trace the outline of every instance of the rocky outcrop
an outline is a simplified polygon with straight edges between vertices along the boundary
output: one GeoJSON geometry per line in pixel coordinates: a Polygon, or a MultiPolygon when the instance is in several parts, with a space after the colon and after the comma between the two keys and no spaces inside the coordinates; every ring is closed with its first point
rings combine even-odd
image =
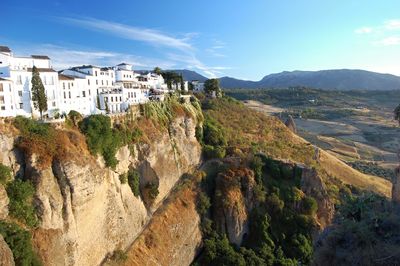
{"type": "Polygon", "coordinates": [[[245,234],[248,233],[248,217],[255,201],[254,198],[254,189],[255,183],[253,171],[246,168],[229,170],[225,173],[219,174],[216,180],[214,218],[216,225],[218,231],[226,234],[230,242],[240,245],[245,234]]]}
{"type": "Polygon", "coordinates": [[[18,151],[20,150],[14,148],[14,137],[4,134],[0,134],[0,162],[4,165],[6,165],[12,169],[14,176],[17,175],[23,176],[23,166],[24,157],[21,151],[18,151]]]}
{"type": "Polygon", "coordinates": [[[331,223],[334,215],[334,205],[330,199],[327,191],[326,186],[321,177],[320,177],[315,169],[313,169],[302,167],[301,186],[301,190],[308,195],[312,197],[316,200],[318,205],[317,216],[317,220],[319,224],[320,229],[324,228],[331,223]]]}
{"type": "Polygon", "coordinates": [[[6,219],[8,215],[8,209],[9,199],[7,195],[7,193],[3,185],[0,184],[0,220],[2,219],[6,219]]]}
{"type": "MultiPolygon", "coordinates": [[[[0,162],[12,167],[15,174],[22,169],[23,176],[33,181],[36,191],[34,201],[39,220],[39,227],[32,232],[34,246],[45,265],[99,265],[104,258],[118,249],[126,249],[137,237],[146,225],[157,208],[183,174],[192,170],[200,161],[201,148],[195,137],[195,130],[196,122],[192,117],[183,116],[177,118],[171,123],[170,128],[160,133],[158,140],[145,144],[141,143],[131,147],[123,147],[117,153],[118,164],[115,171],[105,167],[103,158],[94,158],[87,154],[74,154],[70,157],[78,159],[62,160],[54,159],[50,166],[40,165],[35,154],[18,159],[16,155],[18,151],[14,150],[14,140],[10,137],[0,134],[0,162]],[[159,194],[151,204],[145,204],[142,196],[134,196],[129,185],[120,183],[120,175],[134,168],[140,171],[140,185],[144,186],[149,179],[157,180],[159,194]]],[[[6,205],[8,199],[2,196],[0,187],[0,206],[6,205]]]]}
{"type": "Polygon", "coordinates": [[[15,264],[12,252],[5,241],[2,235],[0,235],[0,265],[3,266],[14,266],[15,264]]]}
{"type": "Polygon", "coordinates": [[[292,116],[290,115],[289,115],[285,123],[285,124],[292,132],[296,134],[297,132],[297,130],[295,122],[292,116]]]}
{"type": "Polygon", "coordinates": [[[400,169],[398,166],[395,171],[395,175],[392,182],[393,182],[392,191],[392,200],[397,203],[400,203],[400,169]]]}
{"type": "Polygon", "coordinates": [[[197,212],[195,203],[196,201],[196,190],[190,187],[185,187],[173,195],[166,206],[163,206],[162,210],[156,212],[150,223],[144,230],[140,236],[133,244],[127,252],[127,259],[124,264],[128,266],[137,265],[169,265],[173,266],[190,265],[200,250],[202,239],[200,227],[200,218],[197,212]]]}

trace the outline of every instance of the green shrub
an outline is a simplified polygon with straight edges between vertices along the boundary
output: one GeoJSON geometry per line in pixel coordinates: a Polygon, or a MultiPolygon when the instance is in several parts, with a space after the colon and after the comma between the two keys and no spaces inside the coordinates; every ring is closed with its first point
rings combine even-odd
{"type": "Polygon", "coordinates": [[[127,260],[128,257],[127,256],[125,252],[121,250],[115,250],[113,253],[112,257],[111,255],[111,260],[116,262],[121,263],[127,260]]]}
{"type": "Polygon", "coordinates": [[[123,144],[119,133],[111,128],[111,120],[108,116],[100,115],[92,115],[82,120],[79,124],[80,130],[85,134],[87,142],[90,152],[95,155],[100,153],[103,157],[107,166],[113,168],[115,168],[118,163],[118,161],[115,157],[118,148],[123,144]]]}
{"type": "Polygon", "coordinates": [[[119,179],[121,183],[122,184],[126,184],[128,181],[128,174],[126,173],[122,174],[119,175],[119,179]]]}
{"type": "Polygon", "coordinates": [[[308,215],[312,215],[311,216],[315,215],[318,209],[318,206],[316,201],[313,197],[307,196],[303,198],[302,203],[303,212],[308,215]]]}
{"type": "Polygon", "coordinates": [[[16,265],[31,266],[29,265],[36,266],[41,265],[40,261],[34,252],[32,247],[31,240],[31,236],[30,232],[23,229],[16,224],[12,223],[8,223],[4,221],[0,221],[0,233],[4,238],[5,242],[7,243],[13,254],[16,265]]]}
{"type": "Polygon", "coordinates": [[[51,128],[48,124],[40,123],[31,119],[20,116],[17,116],[14,121],[14,123],[15,127],[19,129],[21,131],[22,135],[31,135],[29,134],[35,135],[39,137],[47,138],[51,137],[52,132],[51,128]]]}
{"type": "Polygon", "coordinates": [[[0,163],[0,184],[6,184],[12,177],[12,173],[11,168],[0,163]]]}
{"type": "Polygon", "coordinates": [[[154,184],[156,183],[150,182],[148,183],[147,183],[145,187],[147,191],[147,195],[148,195],[150,200],[155,200],[157,197],[159,193],[158,189],[158,185],[154,184]]]}
{"type": "Polygon", "coordinates": [[[227,142],[222,129],[220,125],[217,124],[217,122],[208,118],[205,122],[203,126],[203,139],[205,144],[215,146],[226,146],[227,142]]]}
{"type": "MultiPolygon", "coordinates": [[[[127,177],[128,183],[134,195],[137,197],[140,195],[140,187],[139,189],[140,182],[140,178],[139,174],[136,170],[132,169],[130,169],[127,174],[127,177]]],[[[158,193],[157,194],[158,196],[158,193]]]]}
{"type": "Polygon", "coordinates": [[[200,192],[198,196],[197,205],[197,207],[198,213],[202,216],[206,215],[211,205],[210,198],[204,192],[200,192]]]}
{"type": "Polygon", "coordinates": [[[218,146],[204,145],[203,147],[203,151],[206,158],[209,159],[219,159],[224,158],[226,154],[226,150],[224,147],[218,146]]]}
{"type": "Polygon", "coordinates": [[[74,126],[78,126],[78,122],[80,122],[83,118],[83,116],[78,112],[74,110],[71,110],[68,114],[68,119],[71,120],[71,121],[74,126]]]}
{"type": "Polygon", "coordinates": [[[11,216],[23,222],[27,225],[31,227],[35,227],[38,222],[35,212],[35,210],[32,204],[32,200],[35,190],[31,182],[29,181],[24,181],[17,179],[7,185],[7,194],[10,200],[9,205],[9,211],[11,216]]]}

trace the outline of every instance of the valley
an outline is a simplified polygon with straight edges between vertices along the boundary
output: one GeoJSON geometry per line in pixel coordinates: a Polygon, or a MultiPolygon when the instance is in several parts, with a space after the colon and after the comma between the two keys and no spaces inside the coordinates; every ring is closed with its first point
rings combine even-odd
{"type": "Polygon", "coordinates": [[[396,91],[379,92],[369,91],[350,91],[346,92],[318,90],[303,88],[296,89],[264,90],[229,90],[227,94],[244,101],[245,105],[251,108],[267,114],[277,116],[284,122],[290,114],[293,118],[297,128],[297,134],[357,169],[370,174],[375,174],[390,179],[398,163],[397,155],[400,145],[400,129],[397,122],[393,118],[393,111],[400,101],[400,93],[396,91]]]}

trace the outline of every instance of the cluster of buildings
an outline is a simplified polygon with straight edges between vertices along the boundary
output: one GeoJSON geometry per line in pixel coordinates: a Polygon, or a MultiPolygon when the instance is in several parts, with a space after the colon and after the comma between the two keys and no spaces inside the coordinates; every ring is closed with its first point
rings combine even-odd
{"type": "MultiPolygon", "coordinates": [[[[53,70],[49,56],[33,55],[26,57],[16,57],[8,47],[0,45],[0,117],[29,116],[39,116],[39,111],[34,109],[31,94],[31,82],[33,65],[38,69],[46,93],[48,110],[46,114],[50,117],[67,114],[73,109],[84,115],[100,113],[116,113],[126,111],[130,105],[140,104],[152,100],[164,100],[164,94],[172,90],[181,89],[181,85],[174,84],[169,88],[161,75],[152,72],[138,73],[134,71],[132,65],[124,63],[111,67],[99,67],[91,65],[78,66],[59,71],[53,70]]],[[[193,90],[203,90],[203,84],[197,81],[192,81],[193,90]]],[[[183,88],[187,91],[189,84],[185,80],[183,88]]]]}

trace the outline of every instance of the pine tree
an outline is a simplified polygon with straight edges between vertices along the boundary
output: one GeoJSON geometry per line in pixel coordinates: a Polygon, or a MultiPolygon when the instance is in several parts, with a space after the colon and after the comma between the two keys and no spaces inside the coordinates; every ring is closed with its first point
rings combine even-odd
{"type": "Polygon", "coordinates": [[[180,85],[181,89],[180,87],[181,91],[184,91],[185,90],[184,81],[182,74],[180,74],[180,85]]]}
{"type": "Polygon", "coordinates": [[[32,72],[32,78],[31,80],[32,86],[31,90],[32,94],[32,99],[34,106],[34,108],[39,110],[41,119],[43,118],[43,112],[47,111],[48,108],[47,103],[47,97],[45,93],[45,89],[41,79],[40,76],[38,69],[34,66],[33,65],[32,72]]]}

